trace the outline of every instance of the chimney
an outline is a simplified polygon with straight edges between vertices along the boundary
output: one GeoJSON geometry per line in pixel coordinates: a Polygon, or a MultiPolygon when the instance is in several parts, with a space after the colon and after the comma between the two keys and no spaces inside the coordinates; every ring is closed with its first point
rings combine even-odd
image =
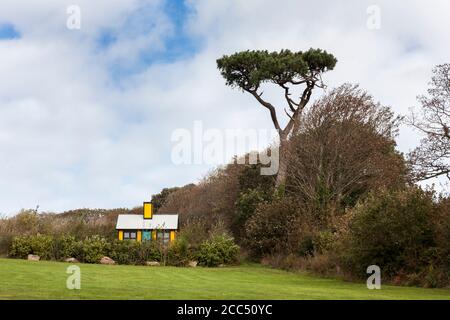
{"type": "Polygon", "coordinates": [[[143,202],[143,218],[146,219],[152,219],[153,213],[153,204],[150,202],[143,202]]]}

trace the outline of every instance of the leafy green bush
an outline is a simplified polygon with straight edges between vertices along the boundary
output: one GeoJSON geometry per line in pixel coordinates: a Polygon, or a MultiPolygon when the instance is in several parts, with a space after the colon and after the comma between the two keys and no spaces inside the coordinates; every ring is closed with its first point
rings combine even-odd
{"type": "MultiPolygon", "coordinates": [[[[162,261],[170,265],[179,266],[186,266],[190,260],[197,258],[195,251],[184,237],[180,237],[168,246],[163,246],[156,242],[116,241],[109,242],[103,237],[96,235],[90,237],[86,237],[83,241],[77,241],[75,237],[71,236],[64,236],[56,238],[46,235],[24,236],[15,237],[13,240],[9,250],[9,256],[17,258],[26,258],[28,254],[37,254],[43,259],[50,259],[59,260],[64,258],[73,257],[85,263],[98,263],[103,256],[108,256],[120,264],[144,264],[148,261],[162,261]]],[[[236,260],[236,256],[239,248],[234,243],[233,238],[222,235],[213,238],[203,243],[202,260],[205,265],[212,266],[224,263],[230,263],[236,260]],[[214,260],[210,257],[214,254],[214,260]]]]}
{"type": "Polygon", "coordinates": [[[139,256],[139,251],[141,243],[134,241],[119,241],[115,240],[117,241],[112,242],[110,247],[109,256],[119,264],[138,264],[141,262],[139,256]]]}
{"type": "Polygon", "coordinates": [[[146,241],[148,242],[142,242],[138,249],[140,249],[138,251],[139,263],[145,264],[146,261],[160,261],[161,259],[161,254],[160,250],[161,248],[155,242],[151,241],[146,241]]]}
{"type": "Polygon", "coordinates": [[[199,264],[204,266],[213,267],[217,266],[221,264],[226,264],[233,263],[237,261],[237,256],[239,252],[239,246],[236,245],[233,238],[225,234],[215,236],[211,239],[205,241],[200,245],[198,255],[198,260],[199,264]]]}
{"type": "Polygon", "coordinates": [[[70,235],[64,235],[53,240],[53,255],[54,259],[58,260],[71,257],[77,258],[78,260],[82,260],[82,250],[83,244],[81,241],[77,241],[75,237],[70,235]]]}
{"type": "Polygon", "coordinates": [[[101,258],[109,253],[109,245],[108,241],[104,238],[95,234],[94,236],[88,237],[83,241],[82,252],[82,260],[87,263],[98,263],[101,258]]]}
{"type": "Polygon", "coordinates": [[[426,255],[429,248],[434,246],[432,218],[434,211],[432,195],[417,188],[411,188],[403,191],[391,192],[383,189],[377,193],[373,193],[363,202],[358,204],[351,212],[348,236],[345,240],[344,258],[344,266],[356,275],[365,276],[367,266],[375,264],[381,267],[384,277],[391,278],[401,272],[407,273],[418,272],[424,264],[428,264],[426,255]]]}
{"type": "Polygon", "coordinates": [[[327,230],[323,231],[317,232],[313,241],[314,243],[314,249],[319,253],[324,253],[328,251],[333,250],[334,244],[335,240],[336,242],[335,235],[331,232],[327,230]]]}
{"type": "Polygon", "coordinates": [[[259,204],[260,204],[270,199],[265,192],[258,189],[249,189],[240,193],[236,203],[237,213],[233,223],[235,228],[237,232],[242,233],[243,227],[248,219],[254,214],[259,204]]]}
{"type": "Polygon", "coordinates": [[[160,261],[161,255],[160,249],[155,242],[151,242],[121,241],[116,240],[110,243],[109,252],[109,256],[119,264],[128,264],[143,265],[147,261],[160,261]]]}
{"type": "Polygon", "coordinates": [[[32,251],[31,246],[30,236],[17,236],[13,238],[9,252],[9,256],[11,257],[18,258],[26,258],[29,253],[30,255],[32,251]]]}
{"type": "Polygon", "coordinates": [[[33,236],[29,238],[31,240],[31,244],[32,254],[34,254],[39,255],[41,259],[46,260],[52,259],[53,255],[53,237],[48,235],[37,234],[36,236],[33,236]]]}
{"type": "Polygon", "coordinates": [[[41,259],[46,260],[52,259],[54,257],[53,252],[53,239],[51,236],[38,234],[33,236],[18,236],[13,239],[9,253],[10,257],[22,258],[26,258],[28,254],[34,254],[40,256],[41,259]]]}
{"type": "Polygon", "coordinates": [[[169,265],[178,266],[186,266],[190,260],[194,257],[193,251],[186,239],[183,237],[178,237],[175,242],[171,243],[168,249],[168,254],[167,261],[169,265]]]}
{"type": "Polygon", "coordinates": [[[245,226],[246,230],[246,243],[254,256],[259,257],[272,254],[278,252],[286,252],[289,234],[295,221],[297,212],[297,207],[290,199],[282,198],[284,199],[275,200],[270,203],[263,203],[259,205],[256,211],[253,215],[247,222],[245,226]]]}
{"type": "Polygon", "coordinates": [[[71,257],[80,257],[82,253],[82,242],[75,240],[77,239],[73,236],[64,236],[60,238],[62,246],[61,251],[61,253],[62,257],[66,258],[71,257]]]}

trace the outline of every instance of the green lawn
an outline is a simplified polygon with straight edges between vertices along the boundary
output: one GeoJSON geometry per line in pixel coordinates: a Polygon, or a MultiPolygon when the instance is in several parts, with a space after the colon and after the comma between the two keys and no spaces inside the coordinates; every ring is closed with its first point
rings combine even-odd
{"type": "Polygon", "coordinates": [[[387,286],[382,286],[381,290],[368,290],[364,283],[353,283],[332,279],[326,279],[299,273],[287,272],[255,265],[219,268],[181,268],[171,267],[115,266],[80,264],[81,272],[81,290],[70,290],[66,288],[66,279],[70,275],[66,273],[67,263],[41,261],[37,262],[11,259],[0,259],[0,299],[450,299],[450,290],[387,286]]]}

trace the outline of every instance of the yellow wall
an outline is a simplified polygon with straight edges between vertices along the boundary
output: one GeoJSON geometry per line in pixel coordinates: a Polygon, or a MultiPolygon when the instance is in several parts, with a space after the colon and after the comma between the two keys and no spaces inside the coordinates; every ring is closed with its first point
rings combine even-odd
{"type": "Polygon", "coordinates": [[[152,203],[146,202],[145,201],[143,205],[144,211],[144,219],[151,219],[152,217],[153,210],[153,206],[152,203]]]}
{"type": "MultiPolygon", "coordinates": [[[[176,231],[172,230],[170,232],[170,242],[171,242],[175,241],[176,237],[176,231]]],[[[137,230],[136,241],[142,242],[142,232],[141,230],[137,230]]],[[[151,232],[151,236],[152,240],[157,240],[157,230],[152,230],[151,232]]],[[[124,240],[123,235],[124,231],[123,230],[119,230],[118,233],[118,239],[120,240],[124,240]]]]}

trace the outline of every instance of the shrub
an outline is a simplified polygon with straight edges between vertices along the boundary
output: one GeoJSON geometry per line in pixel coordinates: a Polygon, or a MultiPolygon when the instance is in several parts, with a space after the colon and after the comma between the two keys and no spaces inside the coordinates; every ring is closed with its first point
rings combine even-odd
{"type": "Polygon", "coordinates": [[[334,248],[335,236],[332,232],[325,230],[326,231],[321,231],[316,234],[314,240],[313,239],[314,245],[314,249],[319,253],[324,253],[329,251],[333,249],[334,248]]]}
{"type": "Polygon", "coordinates": [[[147,242],[125,241],[121,241],[115,240],[110,244],[109,251],[109,256],[119,264],[128,264],[143,265],[147,261],[161,261],[161,254],[160,249],[155,242],[147,242]]]}
{"type": "Polygon", "coordinates": [[[156,243],[152,241],[150,242],[142,242],[140,246],[139,247],[138,254],[140,263],[145,264],[146,261],[160,261],[161,259],[161,253],[160,248],[157,243],[156,243]]]}
{"type": "Polygon", "coordinates": [[[40,256],[41,259],[46,260],[52,259],[54,257],[53,252],[53,239],[51,236],[38,234],[34,236],[19,236],[14,238],[12,242],[9,254],[11,257],[22,258],[26,258],[28,254],[34,254],[40,256]]]}
{"type": "Polygon", "coordinates": [[[12,242],[14,237],[10,234],[2,234],[4,235],[0,235],[0,256],[6,255],[4,256],[6,256],[12,244],[12,242]]]}
{"type": "Polygon", "coordinates": [[[364,276],[367,266],[374,264],[380,266],[385,277],[390,278],[401,272],[411,273],[419,271],[425,262],[428,249],[434,246],[432,218],[434,212],[432,195],[417,188],[411,188],[403,191],[391,192],[383,190],[377,193],[373,193],[363,202],[358,204],[351,212],[348,234],[345,240],[343,261],[345,267],[358,276],[364,276]]]}
{"type": "Polygon", "coordinates": [[[258,189],[248,189],[248,190],[241,192],[237,200],[236,204],[237,212],[237,216],[235,217],[234,226],[237,230],[237,231],[241,231],[247,220],[253,215],[257,208],[259,204],[269,200],[269,198],[266,193],[258,189]]]}
{"type": "Polygon", "coordinates": [[[32,236],[28,238],[31,240],[31,248],[32,252],[30,253],[34,254],[39,255],[41,259],[46,260],[50,260],[53,256],[53,237],[46,235],[37,234],[36,236],[32,236]]]}
{"type": "Polygon", "coordinates": [[[141,243],[134,241],[120,241],[114,240],[111,244],[109,252],[109,256],[119,264],[137,264],[141,263],[139,256],[139,251],[141,243]]]}
{"type": "Polygon", "coordinates": [[[189,218],[183,225],[181,231],[178,235],[178,238],[183,237],[190,245],[194,247],[198,247],[202,242],[208,239],[208,229],[210,228],[209,223],[204,220],[206,219],[193,218],[189,218]]]}
{"type": "Polygon", "coordinates": [[[83,241],[82,252],[82,260],[87,263],[98,263],[101,258],[109,253],[109,245],[106,239],[97,235],[93,235],[95,236],[88,237],[83,241]]]}
{"type": "Polygon", "coordinates": [[[167,259],[169,265],[178,266],[183,266],[187,265],[190,260],[194,257],[193,251],[188,242],[184,237],[178,237],[175,242],[170,245],[168,249],[168,255],[167,259]]]}
{"type": "Polygon", "coordinates": [[[66,236],[62,236],[54,240],[54,255],[55,259],[59,259],[73,257],[80,259],[82,258],[82,252],[83,242],[77,241],[75,237],[70,235],[66,236]]]}
{"type": "Polygon", "coordinates": [[[246,222],[246,243],[254,256],[258,257],[279,252],[286,252],[288,241],[288,235],[295,220],[297,207],[289,198],[282,198],[284,199],[274,201],[270,203],[264,203],[259,205],[254,215],[246,222]]]}
{"type": "Polygon", "coordinates": [[[18,258],[26,258],[29,253],[30,255],[32,251],[31,246],[30,236],[17,236],[13,238],[9,252],[9,256],[11,257],[18,258]]]}
{"type": "Polygon", "coordinates": [[[225,234],[217,235],[210,239],[205,241],[200,245],[198,255],[198,261],[200,265],[211,267],[217,266],[221,264],[226,264],[233,263],[237,260],[237,256],[239,252],[239,247],[235,243],[233,238],[225,234]]]}
{"type": "Polygon", "coordinates": [[[313,255],[315,250],[315,244],[313,235],[310,234],[306,234],[302,239],[299,244],[298,253],[300,256],[304,256],[304,257],[313,255]]]}
{"type": "Polygon", "coordinates": [[[435,240],[437,248],[436,251],[436,259],[435,261],[436,265],[446,269],[449,278],[450,276],[450,197],[448,196],[446,197],[440,197],[437,205],[436,212],[435,216],[433,217],[433,221],[435,240]]]}

